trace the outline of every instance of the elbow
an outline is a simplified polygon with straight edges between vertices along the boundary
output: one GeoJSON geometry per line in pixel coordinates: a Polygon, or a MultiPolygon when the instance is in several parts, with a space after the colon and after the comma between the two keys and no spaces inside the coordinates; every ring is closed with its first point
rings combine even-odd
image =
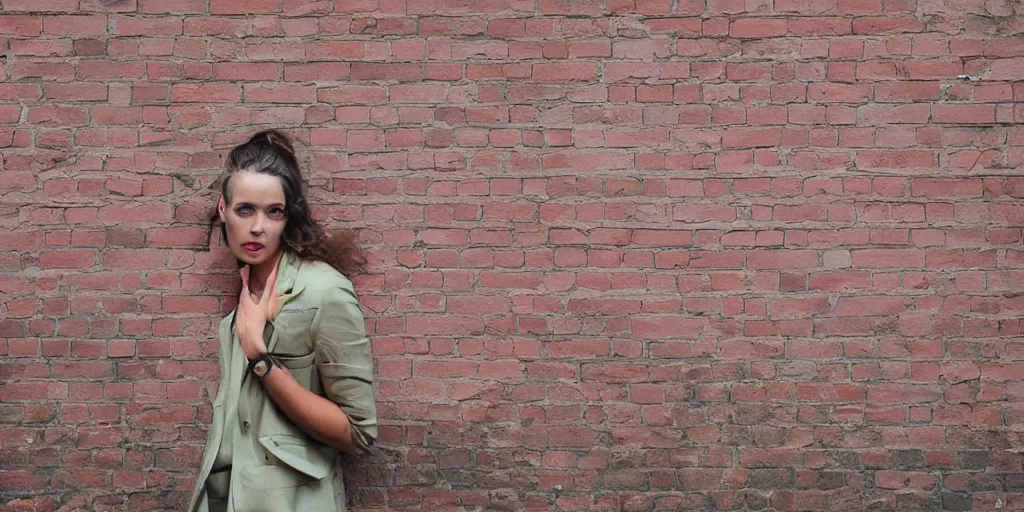
{"type": "Polygon", "coordinates": [[[326,432],[320,436],[321,442],[340,452],[344,453],[351,456],[357,456],[362,452],[351,435],[346,434],[344,431],[326,432]]]}
{"type": "Polygon", "coordinates": [[[352,427],[350,438],[350,449],[347,453],[352,456],[361,456],[370,454],[370,449],[374,442],[374,437],[371,436],[366,432],[356,427],[352,427]]]}
{"type": "Polygon", "coordinates": [[[339,450],[344,453],[350,457],[360,457],[370,453],[360,448],[354,444],[347,444],[339,450]]]}
{"type": "Polygon", "coordinates": [[[352,430],[353,434],[339,440],[334,445],[333,447],[351,457],[358,457],[369,454],[368,447],[363,447],[356,439],[354,432],[352,430]]]}
{"type": "Polygon", "coordinates": [[[350,422],[345,422],[347,423],[344,427],[337,430],[332,438],[333,443],[330,443],[334,448],[350,456],[355,457],[370,454],[370,448],[375,440],[350,422]]]}

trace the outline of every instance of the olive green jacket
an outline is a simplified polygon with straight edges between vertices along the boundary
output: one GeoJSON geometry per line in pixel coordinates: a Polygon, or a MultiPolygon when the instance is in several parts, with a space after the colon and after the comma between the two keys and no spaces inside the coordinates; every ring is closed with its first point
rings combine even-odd
{"type": "MultiPolygon", "coordinates": [[[[188,510],[195,512],[205,512],[211,508],[208,481],[219,452],[224,448],[231,463],[230,482],[219,481],[227,495],[227,512],[345,511],[345,492],[341,478],[335,478],[337,451],[312,439],[282,413],[265,392],[258,378],[245,372],[246,361],[240,350],[232,312],[220,322],[219,337],[221,382],[213,407],[213,416],[200,469],[188,510]]],[[[374,400],[371,351],[362,314],[351,282],[326,263],[300,260],[287,253],[280,262],[275,290],[279,295],[280,312],[265,328],[264,336],[270,353],[280,361],[302,386],[336,403],[349,416],[357,446],[366,451],[377,437],[376,405],[374,400]]]]}

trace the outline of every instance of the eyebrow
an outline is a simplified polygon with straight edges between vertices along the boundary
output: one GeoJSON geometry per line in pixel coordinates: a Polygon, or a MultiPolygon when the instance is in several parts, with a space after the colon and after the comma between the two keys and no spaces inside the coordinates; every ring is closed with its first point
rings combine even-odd
{"type": "MultiPolygon", "coordinates": [[[[246,205],[253,206],[261,206],[251,201],[237,201],[236,204],[238,206],[246,205]]],[[[262,207],[285,207],[285,203],[276,202],[271,204],[262,205],[262,207]]]]}

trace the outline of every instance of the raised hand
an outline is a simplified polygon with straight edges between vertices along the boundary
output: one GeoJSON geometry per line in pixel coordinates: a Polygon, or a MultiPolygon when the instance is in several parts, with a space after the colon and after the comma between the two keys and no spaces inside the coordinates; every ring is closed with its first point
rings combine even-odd
{"type": "Polygon", "coordinates": [[[254,358],[267,351],[266,345],[263,338],[264,329],[267,321],[272,320],[278,314],[278,300],[275,290],[277,267],[276,265],[268,278],[263,290],[258,297],[254,297],[249,287],[250,267],[247,265],[240,270],[243,285],[240,293],[239,304],[235,319],[237,332],[243,352],[248,359],[254,358]]]}

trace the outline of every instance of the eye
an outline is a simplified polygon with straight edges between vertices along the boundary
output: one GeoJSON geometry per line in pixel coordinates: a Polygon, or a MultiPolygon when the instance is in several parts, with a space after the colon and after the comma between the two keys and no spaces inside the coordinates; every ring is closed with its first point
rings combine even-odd
{"type": "Polygon", "coordinates": [[[279,219],[284,217],[285,213],[284,209],[278,207],[274,207],[268,212],[271,218],[279,219]]]}
{"type": "Polygon", "coordinates": [[[249,205],[241,205],[235,210],[240,214],[247,215],[253,213],[253,207],[249,205]]]}

